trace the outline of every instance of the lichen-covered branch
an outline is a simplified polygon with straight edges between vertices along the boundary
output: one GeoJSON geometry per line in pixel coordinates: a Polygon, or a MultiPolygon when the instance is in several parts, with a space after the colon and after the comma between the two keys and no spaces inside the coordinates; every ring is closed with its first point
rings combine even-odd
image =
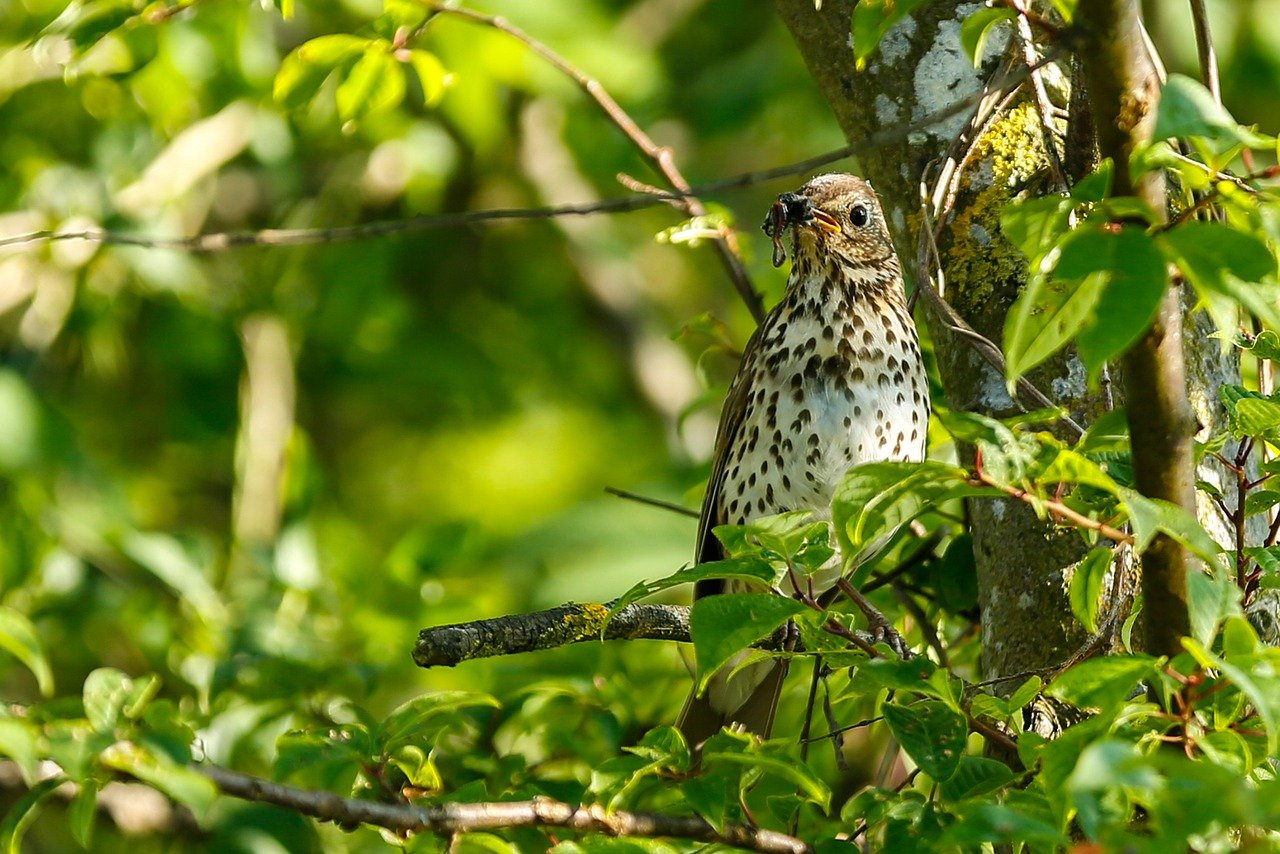
{"type": "Polygon", "coordinates": [[[198,764],[191,767],[214,782],[223,793],[240,799],[279,806],[315,818],[345,826],[367,824],[402,833],[431,833],[442,836],[515,827],[553,827],[617,837],[672,838],[726,845],[744,850],[782,854],[806,854],[814,849],[806,842],[785,834],[730,822],[717,829],[701,817],[616,811],[597,805],[572,805],[547,798],[497,803],[449,803],[421,806],[344,798],[329,792],[310,790],[274,782],[211,765],[198,764]]]}
{"type": "Polygon", "coordinates": [[[622,639],[647,639],[689,642],[688,606],[652,604],[635,604],[624,607],[609,620],[610,605],[598,603],[568,603],[548,610],[422,629],[413,653],[414,661],[421,667],[452,666],[468,660],[548,649],[586,641],[622,639]]]}
{"type": "MultiPolygon", "coordinates": [[[[1194,515],[1196,511],[1194,446],[1195,418],[1189,402],[1182,337],[1182,302],[1176,289],[1169,288],[1151,327],[1124,356],[1125,389],[1136,486],[1146,496],[1170,502],[1194,515]]],[[[1157,169],[1135,177],[1130,170],[1130,155],[1150,138],[1159,96],[1158,80],[1144,44],[1138,0],[1081,0],[1080,14],[1086,46],[1080,54],[1092,99],[1100,153],[1114,161],[1114,192],[1120,196],[1138,195],[1162,217],[1167,205],[1163,176],[1157,169]]],[[[1186,583],[1191,558],[1184,546],[1161,533],[1143,553],[1142,581],[1146,650],[1154,654],[1176,655],[1182,651],[1181,638],[1191,633],[1186,583]]]]}

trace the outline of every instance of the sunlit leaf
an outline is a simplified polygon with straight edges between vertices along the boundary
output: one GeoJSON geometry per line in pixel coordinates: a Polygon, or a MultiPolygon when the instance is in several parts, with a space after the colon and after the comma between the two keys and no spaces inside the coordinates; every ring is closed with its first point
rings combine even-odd
{"type": "Polygon", "coordinates": [[[1153,136],[1157,139],[1195,137],[1202,137],[1224,145],[1242,145],[1265,148],[1274,144],[1274,139],[1257,133],[1239,125],[1230,114],[1202,83],[1184,75],[1172,73],[1162,89],[1153,136]]]}
{"type": "Polygon", "coordinates": [[[889,30],[922,4],[926,0],[863,0],[854,7],[851,30],[856,63],[859,68],[865,67],[867,59],[873,54],[880,41],[889,30]]]}
{"type": "Polygon", "coordinates": [[[982,8],[967,16],[961,25],[960,40],[965,53],[969,57],[975,68],[980,67],[986,41],[993,27],[1002,22],[1017,18],[1017,12],[1012,7],[998,6],[993,8],[982,8]]]}
{"type": "Polygon", "coordinates": [[[339,119],[349,121],[390,109],[400,104],[405,94],[405,78],[401,65],[385,50],[374,47],[363,54],[337,89],[337,104],[339,119]]]}
{"type": "Polygon", "coordinates": [[[158,789],[179,803],[191,809],[198,818],[205,816],[217,795],[217,788],[211,780],[190,767],[172,762],[135,744],[119,742],[104,750],[99,759],[104,766],[130,775],[158,789]]]}
{"type": "Polygon", "coordinates": [[[1056,677],[1044,692],[1049,695],[1082,708],[1096,707],[1109,710],[1131,695],[1141,682],[1154,674],[1156,660],[1150,656],[1140,655],[1115,655],[1090,659],[1075,665],[1056,677]]]}
{"type": "Polygon", "coordinates": [[[41,694],[47,698],[54,694],[54,684],[52,671],[44,652],[36,628],[25,615],[7,606],[0,606],[0,647],[12,654],[28,668],[35,677],[41,694]]]}
{"type": "Polygon", "coordinates": [[[805,611],[806,607],[796,600],[768,593],[733,593],[706,597],[696,600],[690,614],[690,632],[695,648],[695,655],[701,679],[701,686],[735,654],[770,634],[793,617],[805,611]]]}

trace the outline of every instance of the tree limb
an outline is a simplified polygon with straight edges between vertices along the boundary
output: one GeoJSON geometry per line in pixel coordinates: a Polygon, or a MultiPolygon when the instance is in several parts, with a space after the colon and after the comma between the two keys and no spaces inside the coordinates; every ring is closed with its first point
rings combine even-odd
{"type": "Polygon", "coordinates": [[[304,815],[345,826],[368,824],[403,833],[427,832],[443,836],[469,832],[517,827],[556,827],[617,837],[675,838],[727,845],[750,851],[784,854],[807,854],[813,850],[809,844],[793,836],[736,823],[726,823],[720,831],[700,817],[611,811],[600,805],[574,805],[545,798],[524,801],[485,803],[450,803],[422,806],[343,798],[329,792],[310,790],[266,780],[208,764],[196,764],[191,767],[214,782],[221,792],[240,799],[283,807],[304,815]]]}
{"type": "Polygon", "coordinates": [[[548,610],[422,629],[413,652],[414,661],[421,667],[452,666],[468,660],[553,648],[588,641],[623,639],[647,639],[689,642],[689,606],[650,604],[635,604],[624,607],[609,621],[610,604],[596,603],[568,603],[548,610]]]}
{"type": "MultiPolygon", "coordinates": [[[[1082,0],[1079,13],[1085,44],[1081,55],[1095,114],[1100,153],[1114,162],[1114,191],[1117,196],[1138,195],[1164,220],[1167,206],[1164,177],[1157,169],[1136,177],[1130,171],[1130,155],[1150,138],[1159,97],[1158,80],[1145,46],[1138,0],[1082,0]]],[[[1124,356],[1125,384],[1136,486],[1143,495],[1173,503],[1195,517],[1194,417],[1188,398],[1182,336],[1182,307],[1178,289],[1168,288],[1153,324],[1124,356]]],[[[1158,534],[1143,554],[1142,571],[1146,652],[1171,655],[1182,653],[1181,638],[1191,633],[1186,588],[1191,559],[1187,550],[1167,534],[1158,534]]]]}

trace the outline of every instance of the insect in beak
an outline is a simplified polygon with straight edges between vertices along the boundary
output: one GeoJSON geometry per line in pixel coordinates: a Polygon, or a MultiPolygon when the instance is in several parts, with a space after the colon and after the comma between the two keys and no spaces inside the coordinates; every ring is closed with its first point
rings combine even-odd
{"type": "Polygon", "coordinates": [[[772,262],[775,268],[782,266],[786,258],[786,253],[783,244],[783,236],[788,225],[788,214],[786,205],[780,200],[772,205],[764,225],[764,231],[772,238],[773,248],[772,262]]]}

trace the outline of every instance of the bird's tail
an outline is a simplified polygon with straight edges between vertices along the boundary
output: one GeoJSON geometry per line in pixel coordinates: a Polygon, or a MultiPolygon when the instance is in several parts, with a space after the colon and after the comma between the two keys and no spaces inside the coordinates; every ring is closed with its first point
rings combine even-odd
{"type": "Polygon", "coordinates": [[[736,725],[763,738],[770,736],[788,664],[786,660],[771,659],[739,667],[740,660],[733,660],[711,678],[705,691],[700,696],[694,687],[678,718],[677,725],[691,747],[702,743],[726,726],[736,725]]]}

